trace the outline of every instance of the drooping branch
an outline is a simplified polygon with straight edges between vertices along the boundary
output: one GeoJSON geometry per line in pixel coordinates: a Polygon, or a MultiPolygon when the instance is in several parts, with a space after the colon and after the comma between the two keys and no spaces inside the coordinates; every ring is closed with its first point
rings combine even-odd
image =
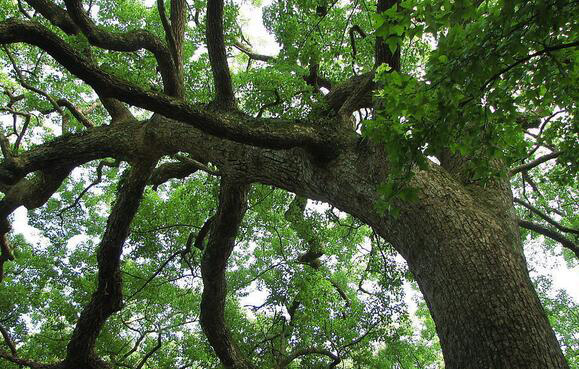
{"type": "Polygon", "coordinates": [[[6,261],[14,260],[14,256],[13,251],[6,237],[11,228],[8,218],[18,207],[23,206],[30,210],[42,206],[59,187],[72,169],[72,166],[53,167],[50,171],[43,171],[36,173],[32,178],[22,178],[13,185],[8,187],[4,197],[0,202],[0,283],[3,278],[3,266],[6,261]]]}
{"type": "Polygon", "coordinates": [[[208,52],[216,91],[215,103],[219,108],[232,109],[235,107],[235,99],[230,72],[227,60],[224,37],[224,0],[208,0],[207,5],[207,18],[206,39],[208,52]]]}
{"type": "Polygon", "coordinates": [[[518,198],[514,198],[514,202],[523,206],[532,212],[537,215],[550,224],[554,226],[559,230],[563,232],[569,233],[573,233],[579,236],[579,231],[562,225],[546,214],[537,208],[523,200],[518,198]]]}
{"type": "Polygon", "coordinates": [[[187,123],[209,134],[256,146],[280,149],[299,146],[306,147],[326,159],[335,156],[337,147],[333,143],[339,133],[331,124],[314,125],[310,123],[294,122],[282,120],[260,119],[237,115],[233,117],[192,106],[181,100],[146,90],[103,71],[53,33],[38,23],[11,19],[0,23],[0,43],[26,42],[44,49],[64,67],[90,85],[102,97],[114,97],[133,105],[152,111],[167,117],[187,123]]]}
{"type": "Polygon", "coordinates": [[[224,315],[226,294],[227,295],[225,273],[228,259],[235,245],[235,239],[244,214],[247,207],[247,196],[249,189],[249,185],[245,183],[234,183],[222,178],[219,199],[219,206],[213,224],[208,242],[205,248],[201,264],[201,269],[204,286],[202,296],[200,315],[200,322],[206,337],[224,366],[228,368],[253,368],[253,366],[234,341],[226,324],[224,315]]]}
{"type": "Polygon", "coordinates": [[[98,274],[97,290],[93,293],[90,302],[86,305],[81,314],[67,348],[67,354],[65,364],[67,368],[91,367],[98,359],[94,351],[95,342],[106,320],[114,313],[122,309],[122,281],[120,267],[120,260],[124,243],[128,235],[130,225],[139,206],[141,197],[154,164],[154,160],[146,160],[134,165],[129,169],[127,174],[122,178],[116,201],[112,208],[108,219],[106,228],[97,252],[98,274]]]}
{"type": "Polygon", "coordinates": [[[572,241],[563,235],[557,232],[543,226],[539,224],[520,219],[519,220],[519,226],[532,231],[536,232],[552,239],[560,243],[564,247],[570,250],[579,258],[579,247],[572,241]]]}

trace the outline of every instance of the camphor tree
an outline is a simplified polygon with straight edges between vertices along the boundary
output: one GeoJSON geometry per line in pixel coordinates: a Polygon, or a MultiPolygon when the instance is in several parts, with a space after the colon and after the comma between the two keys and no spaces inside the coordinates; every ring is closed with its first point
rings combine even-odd
{"type": "MultiPolygon", "coordinates": [[[[546,237],[563,246],[569,263],[575,263],[578,253],[576,208],[578,53],[578,2],[561,0],[512,1],[360,0],[349,1],[275,0],[263,8],[263,22],[281,49],[277,55],[258,55],[243,29],[239,2],[170,0],[162,1],[0,0],[2,159],[0,166],[1,213],[0,296],[1,366],[11,368],[202,368],[435,367],[440,364],[432,340],[435,327],[446,368],[567,368],[576,363],[572,329],[553,319],[552,324],[570,334],[559,333],[560,345],[530,279],[522,247],[523,237],[546,237]],[[423,295],[434,324],[423,306],[420,310],[426,324],[421,338],[414,334],[403,305],[401,282],[412,277],[423,295]],[[29,218],[45,240],[36,246],[11,231],[11,214],[21,205],[32,211],[29,218]],[[267,292],[262,305],[243,308],[240,298],[256,288],[267,292]],[[395,252],[405,258],[408,270],[396,265],[395,252]]],[[[548,307],[549,312],[564,311],[565,295],[548,307]]]]}

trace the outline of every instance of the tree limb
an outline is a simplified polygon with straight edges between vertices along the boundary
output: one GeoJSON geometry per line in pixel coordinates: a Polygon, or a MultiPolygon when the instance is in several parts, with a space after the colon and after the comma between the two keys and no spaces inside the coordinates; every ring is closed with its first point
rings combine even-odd
{"type": "Polygon", "coordinates": [[[543,163],[556,158],[560,156],[562,152],[558,151],[553,152],[540,157],[527,163],[520,165],[514,168],[509,171],[509,176],[513,176],[518,173],[520,172],[529,170],[543,163]]]}
{"type": "Polygon", "coordinates": [[[122,308],[122,281],[120,267],[120,262],[123,246],[128,234],[130,225],[137,211],[147,180],[154,165],[154,161],[147,160],[131,167],[121,181],[116,200],[108,219],[106,228],[97,252],[98,274],[97,289],[93,294],[90,302],[86,305],[81,314],[67,347],[67,354],[65,362],[68,367],[84,367],[97,359],[94,349],[95,341],[108,317],[122,308]]]}
{"type": "Polygon", "coordinates": [[[249,189],[249,185],[244,183],[233,183],[222,177],[219,199],[219,205],[207,245],[205,248],[201,264],[201,269],[204,287],[202,295],[200,321],[203,331],[214,350],[224,366],[230,368],[254,368],[248,359],[240,350],[231,335],[225,321],[224,310],[227,291],[225,273],[228,259],[234,247],[237,233],[247,206],[247,196],[249,189]]]}
{"type": "Polygon", "coordinates": [[[219,107],[232,110],[235,106],[235,98],[225,49],[223,16],[224,12],[224,0],[208,0],[207,5],[207,15],[206,20],[207,24],[206,31],[206,39],[208,52],[216,91],[216,95],[214,103],[219,107]]]}
{"type": "Polygon", "coordinates": [[[158,350],[162,347],[162,337],[161,332],[158,332],[158,336],[156,345],[148,352],[145,355],[135,368],[136,369],[141,369],[146,363],[149,358],[158,350]]]}
{"type": "Polygon", "coordinates": [[[65,0],[67,11],[72,20],[77,24],[92,45],[109,50],[129,52],[145,49],[153,53],[157,61],[163,82],[165,93],[170,96],[178,96],[179,84],[175,67],[171,54],[167,47],[153,34],[145,30],[135,30],[124,33],[114,33],[106,31],[98,26],[91,20],[82,7],[81,0],[65,0]]]}
{"type": "Polygon", "coordinates": [[[9,348],[13,356],[16,357],[18,356],[17,353],[16,347],[10,336],[9,332],[0,324],[0,333],[3,337],[6,344],[9,348]]]}
{"type": "Polygon", "coordinates": [[[280,149],[299,146],[305,147],[325,159],[336,156],[336,146],[332,144],[337,135],[336,128],[330,124],[315,125],[308,123],[266,119],[254,119],[250,117],[236,115],[234,120],[226,115],[193,107],[182,100],[148,91],[104,72],[53,33],[38,23],[12,19],[0,22],[0,43],[25,42],[42,48],[52,56],[64,67],[90,85],[102,97],[113,97],[173,119],[185,122],[207,133],[220,137],[257,146],[280,149]]]}
{"type": "Polygon", "coordinates": [[[305,348],[303,349],[298,349],[289,354],[281,363],[280,366],[281,368],[285,368],[293,361],[300,357],[313,354],[322,355],[326,356],[332,359],[334,361],[330,364],[329,368],[333,368],[338,365],[341,361],[340,357],[330,351],[325,349],[313,348],[305,348]]]}
{"type": "Polygon", "coordinates": [[[517,66],[530,60],[531,59],[546,53],[567,48],[571,48],[579,46],[579,41],[575,41],[567,44],[563,44],[552,46],[546,47],[543,49],[518,60],[517,61],[502,69],[487,80],[481,87],[481,91],[483,91],[492,83],[499,78],[502,74],[506,73],[517,66]]]}
{"type": "Polygon", "coordinates": [[[570,240],[561,234],[545,227],[539,224],[520,219],[519,220],[519,226],[532,231],[536,232],[552,239],[559,242],[564,247],[570,250],[579,258],[579,249],[574,242],[570,240]]]}
{"type": "Polygon", "coordinates": [[[530,204],[518,198],[514,198],[514,202],[523,206],[532,212],[539,216],[544,220],[554,226],[559,230],[563,232],[569,233],[573,233],[579,236],[579,231],[564,226],[537,208],[530,204]]]}

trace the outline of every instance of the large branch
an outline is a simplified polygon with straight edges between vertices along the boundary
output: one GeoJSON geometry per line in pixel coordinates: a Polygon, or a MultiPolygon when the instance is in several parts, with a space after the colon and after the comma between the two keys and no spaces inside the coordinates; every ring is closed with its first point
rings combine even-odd
{"type": "Polygon", "coordinates": [[[234,183],[222,178],[219,199],[219,205],[216,216],[213,222],[209,240],[204,252],[201,264],[201,269],[204,287],[202,297],[200,315],[200,322],[203,330],[209,342],[215,351],[221,362],[227,368],[254,368],[246,357],[239,349],[233,339],[225,321],[225,302],[227,291],[225,275],[228,260],[235,245],[235,239],[244,214],[247,208],[247,196],[249,189],[249,185],[244,183],[234,183]]]}
{"type": "Polygon", "coordinates": [[[570,240],[561,234],[545,227],[539,224],[519,219],[519,226],[543,235],[561,243],[562,246],[570,250],[579,258],[579,249],[574,242],[570,240]]]}
{"type": "Polygon", "coordinates": [[[207,16],[206,39],[208,52],[216,91],[215,103],[219,107],[230,109],[235,107],[235,98],[233,90],[230,72],[227,60],[224,37],[224,22],[223,18],[224,10],[224,0],[208,0],[207,5],[207,16]]]}
{"type": "Polygon", "coordinates": [[[182,97],[184,93],[184,75],[183,52],[183,47],[186,13],[186,5],[184,0],[171,0],[171,10],[170,21],[165,12],[165,5],[164,0],[157,0],[157,6],[166,37],[167,42],[171,53],[176,75],[177,82],[178,84],[175,96],[182,97]]]}
{"type": "Polygon", "coordinates": [[[54,368],[50,365],[46,365],[29,360],[20,358],[18,357],[2,351],[0,351],[0,357],[18,365],[28,367],[34,369],[52,369],[54,368]]]}
{"type": "Polygon", "coordinates": [[[128,103],[189,124],[209,134],[256,146],[278,149],[296,147],[305,147],[324,158],[335,157],[337,148],[334,144],[337,135],[336,128],[328,121],[321,124],[304,123],[281,120],[257,119],[233,113],[229,115],[209,111],[195,107],[182,100],[146,90],[103,71],[53,33],[38,23],[11,19],[0,23],[0,43],[24,42],[42,48],[60,63],[64,67],[91,86],[102,97],[113,97],[128,103]]]}
{"type": "Polygon", "coordinates": [[[146,49],[155,55],[163,81],[164,89],[167,94],[176,97],[179,89],[179,83],[177,79],[177,75],[170,51],[160,39],[150,32],[142,29],[130,31],[123,33],[109,32],[96,25],[85,12],[83,8],[80,0],[65,0],[68,13],[73,21],[78,25],[91,44],[98,47],[110,50],[117,51],[131,52],[146,49]]]}
{"type": "Polygon", "coordinates": [[[71,19],[66,11],[52,1],[48,0],[25,0],[28,4],[54,25],[61,29],[69,35],[75,35],[80,33],[81,31],[75,22],[71,19]]]}
{"type": "Polygon", "coordinates": [[[122,249],[129,232],[130,225],[139,206],[141,197],[154,164],[153,160],[146,160],[131,167],[128,172],[121,180],[120,188],[108,219],[106,228],[97,252],[98,274],[97,289],[93,294],[90,302],[86,305],[81,314],[67,348],[66,366],[75,368],[86,367],[98,360],[94,351],[95,342],[106,320],[114,313],[122,309],[122,282],[120,266],[122,249]]]}
{"type": "MultiPolygon", "coordinates": [[[[75,35],[81,33],[80,29],[69,16],[67,12],[63,9],[49,0],[26,0],[27,3],[32,6],[35,10],[41,14],[54,25],[70,35],[75,35]]],[[[135,119],[128,109],[120,102],[115,99],[109,98],[101,98],[103,105],[112,117],[112,123],[121,123],[135,119]]]]}

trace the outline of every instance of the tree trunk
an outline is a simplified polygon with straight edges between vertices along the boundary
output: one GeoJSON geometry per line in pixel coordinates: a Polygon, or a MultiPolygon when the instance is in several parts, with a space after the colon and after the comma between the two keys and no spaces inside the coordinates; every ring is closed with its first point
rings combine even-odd
{"type": "MultiPolygon", "coordinates": [[[[430,185],[426,186],[420,203],[405,211],[396,227],[394,244],[405,258],[426,300],[435,323],[440,340],[447,369],[493,369],[568,368],[557,340],[530,280],[520,241],[520,237],[509,187],[503,183],[492,187],[488,192],[481,188],[466,191],[446,185],[441,181],[432,183],[433,177],[429,177],[430,185]]],[[[419,175],[416,182],[422,181],[419,175]]]]}

